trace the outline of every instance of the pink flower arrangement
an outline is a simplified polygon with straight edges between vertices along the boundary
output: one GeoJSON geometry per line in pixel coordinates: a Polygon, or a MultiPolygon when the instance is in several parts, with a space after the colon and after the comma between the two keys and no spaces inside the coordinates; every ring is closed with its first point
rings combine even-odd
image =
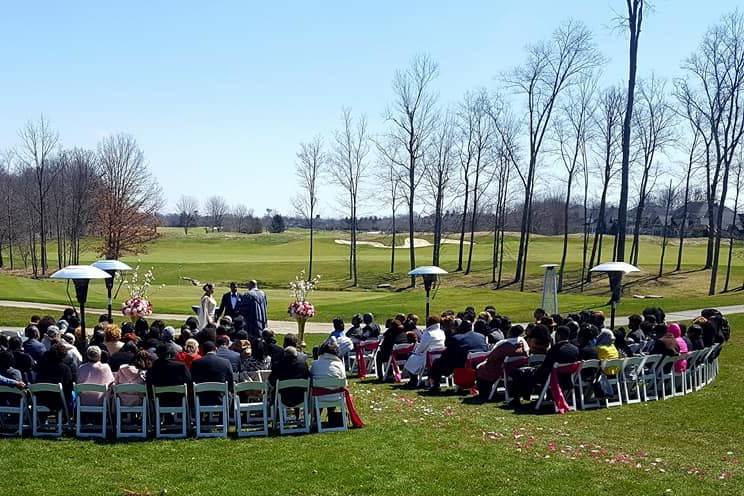
{"type": "Polygon", "coordinates": [[[290,304],[288,308],[288,312],[291,317],[295,319],[308,319],[313,317],[315,313],[315,309],[313,304],[307,301],[295,301],[290,304]]]}
{"type": "Polygon", "coordinates": [[[153,308],[151,303],[146,299],[138,297],[132,297],[122,304],[122,314],[129,317],[144,317],[152,314],[153,308]]]}
{"type": "Polygon", "coordinates": [[[133,319],[140,317],[148,316],[153,313],[153,307],[150,301],[150,296],[155,278],[152,267],[143,274],[145,275],[140,276],[140,267],[138,264],[126,280],[123,283],[127,288],[130,294],[129,299],[124,302],[121,309],[122,314],[133,319]]]}

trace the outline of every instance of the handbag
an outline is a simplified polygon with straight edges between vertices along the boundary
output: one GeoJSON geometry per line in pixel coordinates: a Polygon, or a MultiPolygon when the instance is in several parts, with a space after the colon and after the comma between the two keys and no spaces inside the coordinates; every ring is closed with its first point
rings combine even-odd
{"type": "Polygon", "coordinates": [[[454,378],[454,383],[461,388],[466,389],[474,387],[476,379],[476,370],[471,368],[455,368],[453,372],[454,378]]]}

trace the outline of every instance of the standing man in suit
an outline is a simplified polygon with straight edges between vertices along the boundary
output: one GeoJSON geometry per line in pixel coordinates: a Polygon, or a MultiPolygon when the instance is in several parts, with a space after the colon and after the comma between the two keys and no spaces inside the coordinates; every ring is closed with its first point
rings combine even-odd
{"type": "Polygon", "coordinates": [[[239,305],[239,313],[244,317],[245,323],[244,328],[251,337],[256,338],[260,337],[262,332],[267,326],[267,299],[265,293],[258,288],[258,284],[255,280],[251,280],[248,284],[248,291],[242,295],[239,305]]]}
{"type": "Polygon", "coordinates": [[[238,309],[240,301],[241,295],[239,294],[237,286],[235,282],[231,282],[229,286],[230,290],[229,292],[223,294],[219,307],[216,313],[216,318],[219,319],[223,314],[232,318],[233,319],[239,315],[238,309]]]}
{"type": "MultiPolygon", "coordinates": [[[[232,367],[229,361],[216,355],[217,348],[214,342],[208,341],[201,345],[205,355],[200,359],[193,361],[191,371],[194,383],[212,382],[223,383],[227,383],[229,392],[233,390],[234,380],[232,367]]],[[[210,393],[206,392],[200,395],[200,402],[207,404],[220,404],[223,396],[219,393],[210,393]]]]}

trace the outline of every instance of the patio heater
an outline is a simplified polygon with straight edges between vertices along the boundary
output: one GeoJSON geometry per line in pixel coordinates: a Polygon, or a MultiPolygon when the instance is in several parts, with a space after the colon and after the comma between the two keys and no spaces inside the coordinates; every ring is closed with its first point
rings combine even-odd
{"type": "Polygon", "coordinates": [[[110,278],[104,280],[106,286],[108,299],[107,308],[109,322],[112,320],[112,304],[113,298],[112,294],[113,290],[114,282],[117,272],[123,272],[132,270],[132,268],[126,264],[118,260],[107,259],[94,262],[91,266],[98,268],[110,275],[110,278]]]}
{"type": "Polygon", "coordinates": [[[421,276],[423,280],[426,293],[426,317],[428,320],[430,309],[430,295],[431,291],[437,284],[441,275],[446,275],[448,272],[437,266],[422,266],[416,268],[408,273],[409,276],[421,276]]]}
{"type": "Polygon", "coordinates": [[[559,314],[558,307],[557,276],[556,271],[557,264],[545,264],[540,266],[545,269],[541,303],[541,308],[545,310],[548,315],[559,314]]]}
{"type": "Polygon", "coordinates": [[[85,305],[87,300],[89,283],[91,279],[108,279],[112,276],[99,268],[88,265],[71,265],[58,270],[49,277],[55,279],[65,279],[69,281],[73,281],[75,287],[76,297],[80,307],[80,317],[82,334],[83,340],[86,336],[85,327],[85,305]]]}
{"type": "Polygon", "coordinates": [[[610,328],[614,331],[614,326],[616,307],[620,300],[622,295],[622,280],[624,275],[633,272],[640,272],[639,268],[624,262],[606,262],[591,268],[589,272],[602,272],[607,274],[609,280],[611,293],[610,306],[611,304],[611,313],[610,328]]]}

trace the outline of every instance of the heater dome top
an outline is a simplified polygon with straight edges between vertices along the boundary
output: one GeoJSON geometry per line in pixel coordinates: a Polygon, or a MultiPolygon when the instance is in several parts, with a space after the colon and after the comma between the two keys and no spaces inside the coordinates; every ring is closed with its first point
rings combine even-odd
{"type": "Polygon", "coordinates": [[[92,266],[105,271],[110,271],[108,270],[117,271],[129,271],[133,269],[125,263],[118,260],[104,259],[105,260],[100,260],[93,263],[90,265],[92,266]]]}
{"type": "Polygon", "coordinates": [[[441,268],[437,266],[420,266],[409,272],[408,275],[413,276],[420,276],[443,275],[448,274],[448,272],[441,268]]]}
{"type": "Polygon", "coordinates": [[[106,279],[111,277],[108,273],[96,267],[89,265],[70,265],[59,270],[53,273],[49,278],[58,279],[68,279],[72,280],[93,279],[106,279]]]}
{"type": "Polygon", "coordinates": [[[623,262],[605,262],[590,269],[591,272],[621,272],[625,274],[633,272],[640,272],[640,269],[630,264],[623,262]]]}

